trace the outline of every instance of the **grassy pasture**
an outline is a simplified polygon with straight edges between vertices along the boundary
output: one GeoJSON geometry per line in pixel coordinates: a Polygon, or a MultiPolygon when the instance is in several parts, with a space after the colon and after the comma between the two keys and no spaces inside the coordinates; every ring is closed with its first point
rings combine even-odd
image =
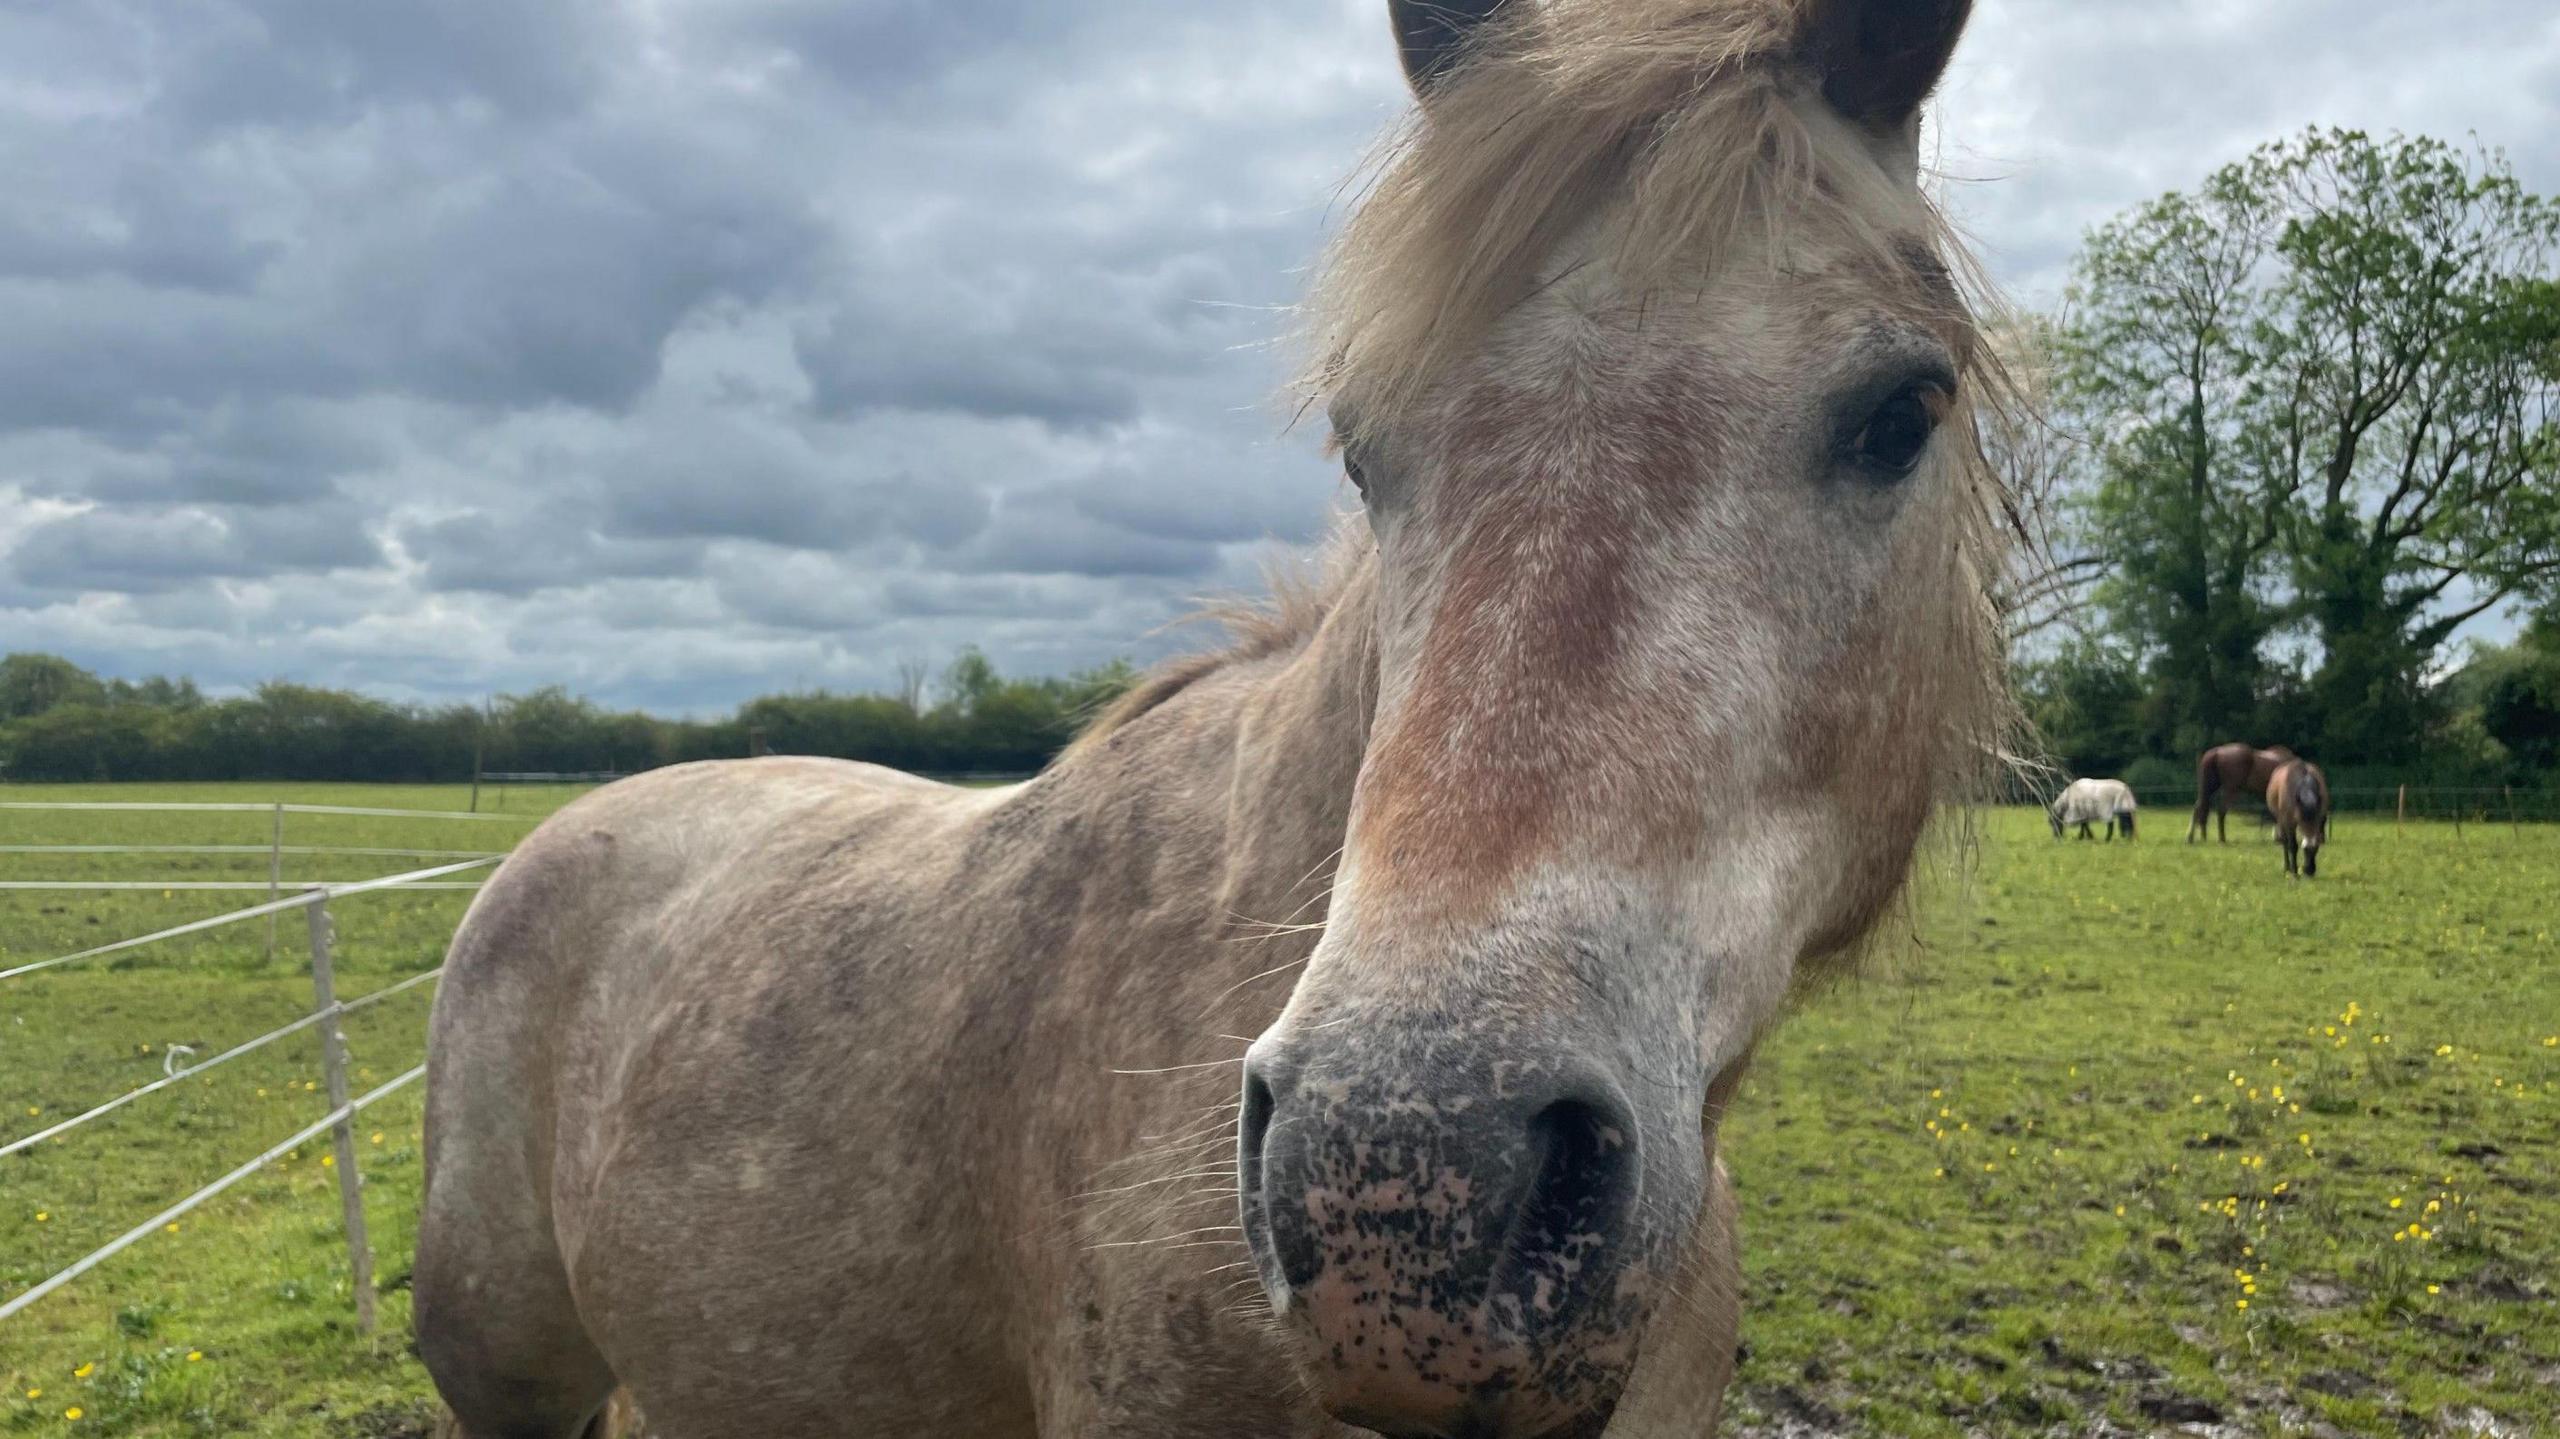
{"type": "MultiPolygon", "coordinates": [[[[1726,1137],[1744,1199],[1749,1293],[1732,1431],[1768,1434],[2117,1434],[2202,1424],[2233,1434],[2560,1434],[2560,828],[2343,821],[2318,882],[2290,885],[2255,826],[2226,846],[2181,846],[2166,814],[2139,844],[2057,843],[2023,810],[1991,816],[1971,880],[1934,886],[1918,954],[1807,1004],[1765,1048],[1726,1137]]],[[[0,1328],[0,1434],[404,1436],[430,1412],[424,1375],[408,1355],[404,1277],[419,1185],[415,1090],[368,1111],[357,1130],[384,1293],[382,1336],[355,1335],[326,1143],[307,1148],[0,1328]]],[[[287,916],[274,964],[259,922],[0,985],[0,1143],[156,1077],[171,1042],[213,1053],[307,1008],[299,916],[287,916]]],[[[0,1298],[8,1297],[324,1112],[315,1042],[300,1034],[0,1165],[0,1298]]],[[[0,968],[244,905],[259,894],[0,894],[0,968]]],[[[434,892],[361,895],[337,904],[341,992],[353,996],[433,966],[467,895],[434,892]]],[[[266,816],[0,812],[0,844],[263,844],[266,816]]],[[[0,799],[273,799],[405,808],[460,808],[456,788],[124,786],[7,789],[0,799]]],[[[523,825],[292,816],[286,843],[465,850],[502,847],[523,825]]],[[[0,852],[0,877],[265,878],[265,855],[31,856],[0,852]]],[[[377,1082],[417,1062],[425,989],[352,1018],[354,1062],[377,1082]]],[[[287,858],[287,878],[357,878],[435,860],[287,858]]],[[[566,796],[515,791],[508,811],[538,814],[566,796]]]]}

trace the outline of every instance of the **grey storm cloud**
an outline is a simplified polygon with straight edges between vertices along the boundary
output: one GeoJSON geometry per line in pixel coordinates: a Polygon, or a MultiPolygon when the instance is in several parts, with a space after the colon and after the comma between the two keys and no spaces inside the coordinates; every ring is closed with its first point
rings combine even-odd
{"type": "MultiPolygon", "coordinates": [[[[1003,666],[1053,671],[1190,642],[1163,630],[1204,592],[1251,584],[1270,551],[1317,537],[1343,497],[1311,427],[1287,423],[1287,311],[1369,140],[1405,102],[1379,0],[1217,7],[1163,0],[479,0],[388,7],[327,0],[94,0],[0,11],[0,647],[59,650],[116,675],[177,669],[219,688],[283,676],[427,699],[563,681],[617,702],[712,710],[774,686],[883,686],[899,664],[981,643],[1003,666]]],[[[2542,191],[2560,189],[2560,25],[2540,0],[2454,0],[2421,8],[2318,0],[2018,0],[1985,6],[1942,96],[1929,146],[1950,202],[1999,277],[2032,302],[2053,299],[2086,227],[2280,133],[2318,122],[2482,137],[2542,191]]]]}
{"type": "Polygon", "coordinates": [[[35,526],[17,545],[16,577],[39,590],[80,591],[108,588],[129,593],[159,593],[204,580],[259,578],[281,573],[368,567],[383,560],[381,548],[361,527],[361,515],[347,505],[337,504],[286,509],[222,507],[95,508],[35,526]]]}

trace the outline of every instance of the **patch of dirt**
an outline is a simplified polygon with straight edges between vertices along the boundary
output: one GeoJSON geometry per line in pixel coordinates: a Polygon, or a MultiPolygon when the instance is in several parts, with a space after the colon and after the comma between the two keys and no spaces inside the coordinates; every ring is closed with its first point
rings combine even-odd
{"type": "Polygon", "coordinates": [[[2318,1310],[2329,1310],[2344,1307],[2355,1300],[2354,1292],[2342,1284],[2330,1280],[2296,1277],[2287,1282],[2287,1294],[2292,1301],[2307,1308],[2318,1310]]]}
{"type": "Polygon", "coordinates": [[[2302,1388],[2341,1398],[2356,1398],[2372,1393],[2377,1386],[2369,1377],[2345,1371],[2325,1370],[2304,1376],[2300,1382],[2302,1388]]]}
{"type": "Polygon", "coordinates": [[[2550,1297],[2548,1290],[2539,1284],[2520,1279],[2509,1273],[2498,1272],[2489,1274],[2471,1287],[2474,1292],[2482,1297],[2502,1302],[2536,1302],[2550,1297]]]}
{"type": "Polygon", "coordinates": [[[2142,1394],[2137,1400],[2137,1407],[2148,1417],[2160,1422],[2178,1424],[2219,1424],[2223,1416],[2219,1407],[2207,1401],[2169,1391],[2155,1391],[2142,1394]]]}
{"type": "Polygon", "coordinates": [[[2510,1424],[2477,1405],[2442,1415],[2440,1432],[2469,1439],[2524,1439],[2529,1430],[2510,1424]]]}
{"type": "Polygon", "coordinates": [[[1749,1396],[1757,1407],[1774,1418],[1772,1423],[1734,1428],[1735,1433],[1751,1439],[1847,1439],[1854,1431],[1847,1416],[1794,1386],[1755,1389],[1749,1396]]]}
{"type": "Polygon", "coordinates": [[[439,1406],[424,1401],[415,1404],[383,1406],[363,1411],[346,1420],[340,1432],[344,1439],[433,1439],[439,1432],[443,1417],[439,1406]]]}
{"type": "Polygon", "coordinates": [[[2108,1379],[2120,1382],[2141,1384],[2154,1382],[2165,1377],[2165,1371],[2147,1359],[2137,1356],[2117,1359],[2102,1358],[2091,1361],[2092,1370],[2108,1379]]]}
{"type": "Polygon", "coordinates": [[[1785,1418],[1770,1424],[1757,1425],[1729,1424],[1723,1428],[1737,1439],[1851,1439],[1850,1432],[1844,1429],[1827,1429],[1814,1426],[1793,1418],[1785,1418]]]}

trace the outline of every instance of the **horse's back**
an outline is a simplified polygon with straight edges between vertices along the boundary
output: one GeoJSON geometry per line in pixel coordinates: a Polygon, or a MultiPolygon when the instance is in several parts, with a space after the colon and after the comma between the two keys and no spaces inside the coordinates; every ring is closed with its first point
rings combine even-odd
{"type": "Polygon", "coordinates": [[[981,796],[874,766],[822,759],[777,758],[681,765],[647,773],[593,792],[551,816],[520,844],[477,896],[452,944],[431,1031],[431,1091],[448,1072],[499,1064],[571,1064],[583,1052],[578,1044],[554,1045],[565,1020],[587,1025],[586,1040],[663,998],[666,980],[683,981],[757,905],[833,899],[860,907],[870,890],[895,891],[930,862],[935,839],[981,796]],[[534,1047],[502,1057],[492,1047],[527,1032],[540,1036],[534,1047]]]}
{"type": "Polygon", "coordinates": [[[2323,813],[2327,809],[2328,793],[2324,773],[2313,763],[2292,756],[2286,751],[2287,757],[2276,768],[2269,779],[2266,798],[2269,809],[2282,817],[2300,816],[2307,817],[2323,813]]]}
{"type": "Polygon", "coordinates": [[[2101,820],[2132,812],[2134,805],[2131,789],[2119,780],[2081,778],[2070,782],[2056,802],[2057,811],[2064,823],[2101,820]]]}
{"type": "MultiPolygon", "coordinates": [[[[494,1296],[528,1311],[574,1307],[576,1332],[615,1370],[669,1377],[662,1394],[682,1408],[652,1418],[693,1433],[719,1414],[749,1415],[769,1434],[836,1432],[862,1410],[862,1397],[824,1381],[793,1386],[794,1412],[775,1412],[770,1363],[848,1325],[846,1294],[918,1293],[916,1318],[961,1287],[954,1258],[973,1244],[964,1204],[933,1212],[935,1194],[962,1185],[945,1144],[900,1119],[929,1108],[945,1080],[931,1058],[967,963],[933,938],[965,870],[971,822],[1004,800],[850,762],[781,758],[672,767],[598,790],[546,821],[491,879],[458,932],[432,1023],[428,1150],[429,1190],[417,1268],[422,1325],[517,1324],[470,1297],[479,1286],[531,1286],[531,1294],[494,1296]]],[[[949,1364],[952,1327],[914,1322],[919,1353],[898,1354],[895,1334],[859,1336],[890,1363],[949,1364]]],[[[915,1415],[965,1425],[983,1414],[915,1415]]]]}

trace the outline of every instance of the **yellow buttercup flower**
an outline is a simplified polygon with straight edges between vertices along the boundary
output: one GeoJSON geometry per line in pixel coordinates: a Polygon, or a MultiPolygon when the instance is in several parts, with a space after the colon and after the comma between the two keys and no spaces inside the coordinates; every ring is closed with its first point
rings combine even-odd
{"type": "Polygon", "coordinates": [[[81,1363],[73,1372],[74,1378],[87,1378],[94,1372],[94,1361],[81,1363]]]}

